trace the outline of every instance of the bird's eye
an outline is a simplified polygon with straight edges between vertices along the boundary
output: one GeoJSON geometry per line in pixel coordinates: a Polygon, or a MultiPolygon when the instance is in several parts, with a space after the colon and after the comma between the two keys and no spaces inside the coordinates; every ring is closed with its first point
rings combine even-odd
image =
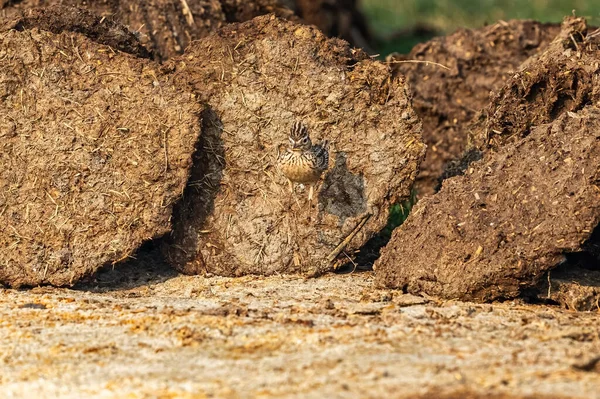
{"type": "Polygon", "coordinates": [[[302,140],[303,143],[307,143],[308,142],[308,138],[306,137],[305,136],[302,140]]]}

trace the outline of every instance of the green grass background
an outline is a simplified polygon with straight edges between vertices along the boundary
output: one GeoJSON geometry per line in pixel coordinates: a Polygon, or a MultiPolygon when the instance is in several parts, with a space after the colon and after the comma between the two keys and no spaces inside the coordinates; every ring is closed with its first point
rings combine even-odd
{"type": "Polygon", "coordinates": [[[418,24],[423,24],[434,28],[442,33],[450,33],[461,27],[477,28],[500,20],[517,19],[534,19],[544,22],[560,22],[565,15],[571,15],[572,10],[576,10],[577,15],[586,17],[591,25],[600,26],[600,0],[361,0],[360,6],[367,17],[373,32],[381,41],[378,50],[383,56],[390,52],[396,51],[404,53],[408,52],[417,42],[430,39],[427,37],[404,37],[400,40],[388,40],[389,36],[401,29],[409,28],[418,24]]]}

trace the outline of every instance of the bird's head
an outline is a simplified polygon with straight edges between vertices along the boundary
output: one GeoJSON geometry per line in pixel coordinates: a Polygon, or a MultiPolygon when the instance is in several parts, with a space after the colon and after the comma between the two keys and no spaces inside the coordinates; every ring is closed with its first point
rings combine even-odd
{"type": "Polygon", "coordinates": [[[289,137],[290,148],[294,151],[301,151],[308,150],[312,147],[312,143],[308,133],[307,127],[301,122],[295,122],[291,130],[289,137]]]}

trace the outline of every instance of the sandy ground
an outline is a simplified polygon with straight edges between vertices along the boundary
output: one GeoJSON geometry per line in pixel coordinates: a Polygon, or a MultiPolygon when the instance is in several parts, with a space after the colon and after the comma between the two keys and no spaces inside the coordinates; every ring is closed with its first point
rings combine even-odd
{"type": "Polygon", "coordinates": [[[0,390],[2,397],[125,398],[284,397],[344,398],[423,397],[482,398],[565,397],[600,398],[600,366],[592,360],[600,354],[599,313],[573,313],[554,307],[521,304],[517,302],[487,305],[436,301],[375,288],[371,272],[327,276],[310,280],[297,276],[213,278],[179,276],[167,270],[147,272],[137,270],[134,279],[109,270],[75,289],[37,288],[30,290],[0,289],[0,390]]]}

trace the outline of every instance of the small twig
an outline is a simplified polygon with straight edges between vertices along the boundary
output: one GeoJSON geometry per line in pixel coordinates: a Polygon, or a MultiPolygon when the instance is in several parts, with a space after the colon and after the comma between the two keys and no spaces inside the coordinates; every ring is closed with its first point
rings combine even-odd
{"type": "Polygon", "coordinates": [[[167,173],[169,169],[168,150],[167,146],[168,144],[167,138],[167,134],[171,127],[167,127],[164,132],[163,140],[164,160],[164,171],[165,175],[167,173]]]}
{"type": "Polygon", "coordinates": [[[129,254],[126,254],[113,261],[112,262],[112,267],[114,271],[114,266],[119,263],[131,257],[129,254]]]}
{"type": "Polygon", "coordinates": [[[348,236],[328,255],[327,260],[328,264],[332,264],[335,260],[342,252],[349,243],[358,233],[366,223],[372,215],[370,214],[366,214],[348,236]]]}
{"type": "Polygon", "coordinates": [[[342,251],[343,253],[353,265],[353,271],[352,269],[351,273],[354,273],[356,270],[358,266],[348,254],[344,251],[342,251]]]}
{"type": "Polygon", "coordinates": [[[181,0],[182,7],[183,11],[183,13],[189,26],[193,26],[195,22],[194,21],[193,15],[186,0],[181,0]]]}
{"type": "Polygon", "coordinates": [[[451,70],[452,69],[442,64],[431,61],[423,60],[401,60],[399,61],[389,61],[387,62],[391,64],[410,63],[420,63],[429,64],[441,67],[447,70],[451,70]]]}
{"type": "Polygon", "coordinates": [[[586,39],[586,41],[600,35],[600,28],[587,35],[585,39],[586,39]]]}
{"type": "Polygon", "coordinates": [[[85,61],[84,61],[79,53],[78,49],[75,45],[73,36],[71,36],[71,41],[72,47],[75,53],[79,59],[84,65],[85,63],[85,61]]]}
{"type": "Polygon", "coordinates": [[[570,37],[575,47],[578,52],[580,51],[577,42],[574,37],[573,34],[570,34],[570,37]]]}

